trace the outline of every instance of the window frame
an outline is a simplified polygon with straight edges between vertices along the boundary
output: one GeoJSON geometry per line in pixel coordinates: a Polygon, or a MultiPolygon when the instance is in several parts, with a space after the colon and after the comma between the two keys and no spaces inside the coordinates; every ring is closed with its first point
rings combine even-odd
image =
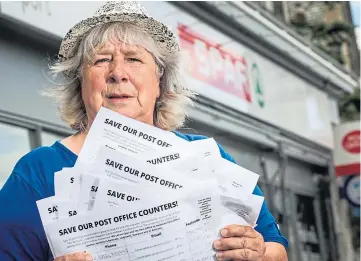
{"type": "Polygon", "coordinates": [[[74,134],[74,130],[71,129],[64,126],[51,123],[43,121],[37,119],[15,114],[13,113],[0,110],[0,123],[8,124],[16,127],[20,127],[25,129],[28,131],[28,135],[30,144],[30,150],[34,149],[42,145],[42,140],[41,136],[42,132],[45,132],[61,136],[66,136],[74,134]]]}

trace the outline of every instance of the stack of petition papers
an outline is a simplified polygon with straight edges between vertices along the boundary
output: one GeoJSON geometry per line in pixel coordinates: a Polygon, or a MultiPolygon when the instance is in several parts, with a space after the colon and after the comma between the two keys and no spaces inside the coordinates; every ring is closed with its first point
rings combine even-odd
{"type": "Polygon", "coordinates": [[[258,180],[258,175],[222,158],[217,143],[211,138],[189,142],[182,139],[174,134],[126,117],[102,107],[93,123],[74,167],[63,169],[55,174],[54,182],[55,188],[55,196],[36,201],[48,241],[54,258],[77,251],[89,251],[95,260],[150,260],[213,260],[214,251],[211,244],[219,237],[219,230],[226,225],[234,224],[255,226],[263,203],[263,197],[252,194],[258,180]]]}

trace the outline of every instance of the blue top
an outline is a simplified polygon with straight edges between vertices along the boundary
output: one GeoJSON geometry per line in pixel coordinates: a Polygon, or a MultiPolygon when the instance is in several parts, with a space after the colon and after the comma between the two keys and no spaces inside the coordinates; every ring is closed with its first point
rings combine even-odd
{"type": "MultiPolygon", "coordinates": [[[[10,176],[0,192],[0,261],[7,261],[13,260],[24,261],[34,260],[38,261],[53,260],[53,256],[49,247],[37,208],[36,201],[54,195],[54,173],[65,167],[73,167],[78,157],[58,141],[51,146],[38,148],[28,153],[19,160],[10,176]]],[[[273,217],[264,203],[258,220],[256,230],[262,234],[265,241],[282,243],[287,249],[288,245],[286,238],[282,236],[273,217]]],[[[203,136],[185,135],[176,132],[177,136],[189,141],[197,140],[207,138],[203,136]]],[[[219,146],[222,157],[230,161],[235,162],[225,151],[219,146]]],[[[254,194],[263,195],[258,186],[254,189],[254,194]]]]}

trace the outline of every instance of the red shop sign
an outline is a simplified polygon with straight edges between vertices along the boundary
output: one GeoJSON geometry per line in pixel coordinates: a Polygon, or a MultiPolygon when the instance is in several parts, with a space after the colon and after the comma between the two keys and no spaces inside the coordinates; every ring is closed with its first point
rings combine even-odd
{"type": "Polygon", "coordinates": [[[217,88],[234,95],[251,103],[251,97],[250,84],[248,74],[247,63],[245,58],[241,56],[236,56],[229,53],[219,47],[219,44],[212,43],[191,30],[184,25],[179,25],[178,28],[181,49],[188,54],[187,61],[188,59],[187,67],[188,73],[193,77],[217,88]]]}
{"type": "Polygon", "coordinates": [[[359,154],[360,152],[360,130],[355,130],[350,132],[345,135],[342,141],[342,145],[344,149],[350,153],[355,154],[359,154]]]}

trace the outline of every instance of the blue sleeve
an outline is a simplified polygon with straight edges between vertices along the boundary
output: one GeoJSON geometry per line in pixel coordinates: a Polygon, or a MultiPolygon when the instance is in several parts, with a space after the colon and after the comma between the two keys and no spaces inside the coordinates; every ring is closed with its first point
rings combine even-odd
{"type": "MultiPolygon", "coordinates": [[[[276,242],[282,244],[287,250],[288,246],[288,240],[282,235],[274,218],[270,212],[268,208],[266,203],[266,199],[265,199],[262,206],[257,222],[256,230],[261,234],[266,242],[276,242]]],[[[235,160],[218,144],[220,151],[222,157],[236,164],[235,160]]],[[[252,194],[263,196],[261,189],[257,185],[252,194]]]]}
{"type": "MultiPolygon", "coordinates": [[[[282,244],[287,250],[288,246],[288,241],[281,233],[275,219],[274,218],[270,212],[268,208],[265,200],[263,203],[259,217],[258,216],[256,231],[257,231],[263,235],[265,242],[276,242],[282,244]]],[[[254,190],[253,194],[263,196],[263,194],[261,190],[257,185],[254,190]]]]}
{"type": "Polygon", "coordinates": [[[40,216],[37,209],[36,202],[40,198],[36,191],[19,175],[14,171],[8,179],[0,191],[0,261],[47,261],[53,260],[41,222],[40,216]]]}

